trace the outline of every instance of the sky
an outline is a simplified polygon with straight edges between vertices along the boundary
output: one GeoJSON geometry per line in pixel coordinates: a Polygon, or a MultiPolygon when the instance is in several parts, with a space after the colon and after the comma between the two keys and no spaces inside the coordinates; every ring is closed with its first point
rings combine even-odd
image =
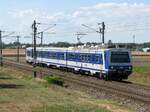
{"type": "MultiPolygon", "coordinates": [[[[34,20],[41,23],[38,27],[38,32],[42,31],[56,24],[56,26],[48,30],[44,34],[44,43],[51,43],[60,41],[64,41],[73,43],[77,43],[77,32],[81,32],[87,35],[81,36],[81,42],[101,42],[101,35],[95,32],[99,29],[98,23],[105,22],[106,27],[105,34],[105,42],[108,42],[108,40],[112,40],[114,42],[122,42],[124,43],[133,42],[133,38],[135,35],[135,42],[140,43],[146,42],[150,42],[150,1],[148,0],[89,0],[1,0],[0,9],[0,30],[5,31],[2,35],[6,35],[12,32],[16,32],[12,35],[21,35],[21,43],[31,43],[33,39],[29,38],[24,38],[27,36],[31,36],[32,31],[31,26],[34,20]],[[81,26],[84,24],[96,30],[95,31],[88,28],[81,26]]],[[[6,37],[8,38],[3,38],[3,42],[7,43],[16,41],[16,39],[12,37],[6,37]]],[[[38,44],[40,41],[37,37],[38,44]]]]}

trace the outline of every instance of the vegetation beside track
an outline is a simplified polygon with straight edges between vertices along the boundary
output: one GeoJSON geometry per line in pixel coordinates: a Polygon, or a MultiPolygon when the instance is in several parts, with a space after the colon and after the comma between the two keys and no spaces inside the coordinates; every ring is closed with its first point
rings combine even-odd
{"type": "Polygon", "coordinates": [[[139,67],[135,67],[133,68],[133,72],[138,73],[142,73],[140,74],[146,73],[150,73],[150,66],[146,67],[140,66],[139,67]]]}
{"type": "Polygon", "coordinates": [[[61,86],[63,86],[64,82],[64,81],[61,77],[57,76],[45,76],[44,79],[50,84],[55,84],[61,86]]]}
{"type": "Polygon", "coordinates": [[[134,67],[133,72],[129,77],[129,81],[130,81],[141,84],[146,85],[150,85],[150,66],[148,67],[138,66],[140,67],[134,67]]]}
{"type": "Polygon", "coordinates": [[[82,92],[76,91],[71,90],[57,86],[51,85],[47,86],[47,82],[43,80],[39,79],[34,79],[30,76],[20,71],[13,70],[9,68],[0,68],[0,112],[51,112],[71,112],[69,111],[78,112],[92,112],[128,112],[128,110],[124,107],[119,107],[119,105],[114,102],[110,101],[99,100],[91,97],[91,96],[86,95],[82,92]]]}

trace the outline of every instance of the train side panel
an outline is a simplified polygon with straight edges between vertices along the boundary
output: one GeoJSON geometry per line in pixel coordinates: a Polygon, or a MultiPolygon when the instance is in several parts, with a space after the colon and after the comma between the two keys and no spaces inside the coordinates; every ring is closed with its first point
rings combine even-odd
{"type": "MultiPolygon", "coordinates": [[[[70,68],[76,71],[84,71],[88,72],[92,75],[97,74],[101,77],[108,78],[112,78],[116,77],[122,79],[127,79],[130,74],[132,73],[132,69],[131,54],[128,50],[124,49],[106,49],[94,51],[90,50],[85,51],[83,50],[74,50],[62,49],[44,48],[38,48],[37,51],[37,63],[41,64],[45,64],[48,66],[54,65],[55,66],[59,68],[61,67],[70,68]],[[126,56],[127,59],[127,54],[130,61],[127,62],[123,62],[124,60],[126,56]],[[118,60],[123,61],[121,62],[120,63],[118,60]],[[114,62],[117,61],[118,61],[118,62],[114,62]]],[[[33,55],[32,48],[28,48],[26,51],[26,61],[32,63],[33,61],[33,55]]]]}

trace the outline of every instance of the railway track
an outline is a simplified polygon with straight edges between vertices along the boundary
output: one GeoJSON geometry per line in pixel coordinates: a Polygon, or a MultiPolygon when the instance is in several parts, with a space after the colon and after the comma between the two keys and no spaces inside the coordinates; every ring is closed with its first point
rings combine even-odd
{"type": "MultiPolygon", "coordinates": [[[[116,82],[112,81],[113,82],[108,82],[101,80],[101,81],[94,78],[81,77],[80,75],[69,75],[74,73],[70,73],[58,70],[44,68],[40,69],[37,67],[36,71],[40,74],[45,74],[50,75],[50,74],[54,75],[58,75],[62,77],[64,80],[68,82],[77,84],[88,88],[92,88],[99,91],[105,91],[109,93],[114,94],[118,96],[123,97],[134,100],[135,101],[141,102],[149,106],[150,106],[150,87],[148,86],[141,85],[137,84],[127,83],[116,82]]],[[[6,60],[5,59],[4,64],[5,66],[9,66],[15,68],[32,72],[33,70],[32,66],[30,65],[19,63],[14,62],[6,60]]]]}

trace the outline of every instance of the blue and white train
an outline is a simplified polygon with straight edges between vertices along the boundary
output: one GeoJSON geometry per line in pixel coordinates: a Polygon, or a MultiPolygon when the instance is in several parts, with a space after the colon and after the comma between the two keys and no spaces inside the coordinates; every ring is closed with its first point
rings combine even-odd
{"type": "MultiPolygon", "coordinates": [[[[128,77],[132,72],[132,65],[131,54],[130,50],[122,48],[114,48],[98,49],[94,49],[90,48],[86,49],[72,48],[52,48],[48,47],[46,48],[42,47],[38,47],[36,53],[37,51],[37,58],[36,63],[39,64],[44,64],[48,66],[55,66],[59,68],[66,68],[71,69],[77,72],[85,72],[91,75],[96,75],[107,80],[110,79],[118,79],[116,80],[128,79],[128,77]]],[[[27,48],[26,51],[26,61],[29,63],[33,63],[33,48],[27,48]]]]}

